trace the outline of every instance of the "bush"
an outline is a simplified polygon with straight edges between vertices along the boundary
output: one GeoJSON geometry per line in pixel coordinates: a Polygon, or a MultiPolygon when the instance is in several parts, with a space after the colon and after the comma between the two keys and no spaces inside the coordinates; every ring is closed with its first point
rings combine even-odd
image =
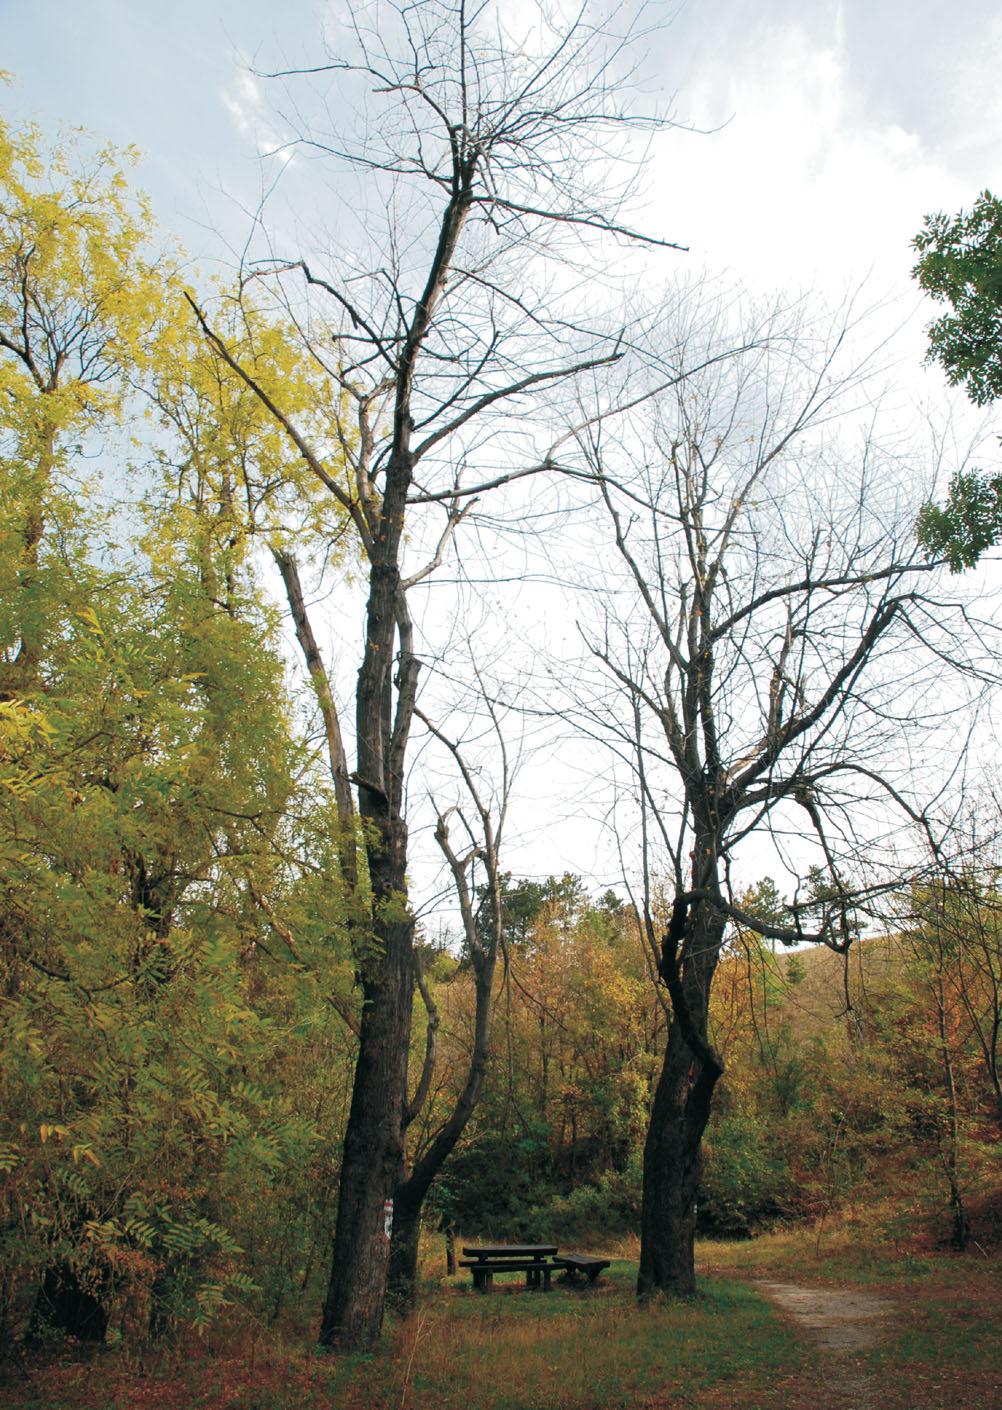
{"type": "Polygon", "coordinates": [[[625,1171],[605,1171],[594,1184],[582,1185],[565,1195],[555,1196],[540,1212],[540,1222],[550,1236],[560,1243],[570,1242],[596,1235],[622,1234],[639,1228],[642,1190],[642,1166],[640,1152],[631,1155],[625,1171]]]}
{"type": "Polygon", "coordinates": [[[698,1205],[698,1227],[700,1232],[735,1237],[747,1236],[784,1212],[791,1194],[792,1176],[784,1156],[772,1140],[768,1125],[759,1118],[731,1113],[713,1124],[704,1143],[705,1164],[698,1205]]]}
{"type": "Polygon", "coordinates": [[[520,1136],[484,1131],[474,1142],[454,1153],[443,1176],[433,1188],[428,1205],[428,1215],[461,1230],[466,1237],[531,1240],[543,1237],[542,1210],[553,1190],[543,1171],[549,1162],[546,1128],[530,1128],[520,1136]]]}

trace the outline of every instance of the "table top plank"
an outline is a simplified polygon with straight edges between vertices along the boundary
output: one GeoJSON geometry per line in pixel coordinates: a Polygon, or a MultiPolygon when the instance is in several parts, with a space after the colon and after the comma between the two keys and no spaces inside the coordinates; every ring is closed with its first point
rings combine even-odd
{"type": "Polygon", "coordinates": [[[558,1250],[557,1245],[541,1245],[520,1244],[516,1245],[499,1245],[463,1247],[462,1252],[464,1256],[484,1261],[496,1258],[544,1259],[557,1254],[558,1250]]]}

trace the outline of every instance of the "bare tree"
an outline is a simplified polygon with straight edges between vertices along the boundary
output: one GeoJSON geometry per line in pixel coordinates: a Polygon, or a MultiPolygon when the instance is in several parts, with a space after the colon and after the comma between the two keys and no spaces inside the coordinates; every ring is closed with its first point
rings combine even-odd
{"type": "Polygon", "coordinates": [[[966,1042],[977,1054],[991,1098],[996,1122],[1002,1134],[1002,900],[1000,850],[1000,807],[997,785],[962,798],[962,807],[944,847],[934,861],[934,872],[924,886],[914,888],[891,913],[893,923],[918,947],[927,947],[944,995],[953,1011],[966,1016],[966,1042]]]}
{"type": "Polygon", "coordinates": [[[678,334],[655,372],[665,390],[623,417],[594,422],[580,438],[606,511],[616,555],[605,569],[609,595],[605,623],[588,637],[597,673],[581,714],[590,731],[609,740],[627,766],[636,807],[642,892],[637,902],[649,950],[670,1000],[672,1018],[645,1145],[639,1292],[691,1293],[695,1287],[693,1244],[702,1138],[723,1064],[707,1033],[708,1002],[729,919],[786,943],[812,940],[846,952],[864,919],[868,903],[902,878],[892,848],[898,821],[933,838],[930,810],[934,761],[927,756],[925,779],[912,768],[919,740],[961,703],[944,683],[945,664],[965,657],[963,614],[935,596],[936,572],[913,545],[912,462],[880,449],[858,417],[840,435],[835,418],[861,405],[862,375],[839,371],[851,326],[814,324],[786,309],[759,323],[752,338],[731,339],[724,328],[678,334]],[[782,920],[745,913],[729,885],[743,845],[764,833],[794,875],[811,873],[782,920]],[[667,910],[657,902],[666,884],[675,895],[667,910]],[[697,375],[678,375],[685,363],[704,365],[697,375]]]}
{"type": "MultiPolygon", "coordinates": [[[[503,5],[450,0],[353,7],[352,57],[284,73],[296,150],[331,162],[340,199],[336,250],[317,259],[276,256],[246,269],[247,279],[278,281],[314,352],[342,390],[342,413],[328,444],[311,443],[278,398],[269,393],[198,312],[212,345],[270,409],[315,474],[354,524],[369,568],[363,647],[354,702],[358,833],[364,853],[365,922],[356,927],[357,970],[363,997],[358,1062],[344,1148],[331,1276],[319,1339],[347,1348],[370,1344],[381,1329],[390,1245],[384,1227],[384,1204],[397,1187],[404,1157],[408,1051],[414,983],[414,917],[407,891],[408,838],[404,786],[421,659],[413,608],[416,591],[446,558],[457,530],[485,492],[553,469],[558,442],[541,453],[530,417],[556,388],[622,355],[622,334],[601,315],[589,323],[579,316],[584,291],[592,297],[623,246],[643,240],[627,223],[636,170],[629,143],[664,125],[659,118],[633,118],[622,105],[629,50],[641,33],[611,6],[609,23],[595,22],[593,5],[582,5],[569,21],[539,5],[528,34],[506,33],[503,5]],[[350,91],[375,104],[355,138],[344,137],[343,104],[350,91]],[[325,127],[327,99],[339,107],[325,127]]],[[[333,692],[310,666],[333,741],[333,692]]]]}
{"type": "MultiPolygon", "coordinates": [[[[472,971],[475,995],[472,1038],[465,1077],[446,1119],[419,1144],[409,1165],[405,1159],[395,1194],[389,1277],[396,1299],[405,1306],[413,1300],[416,1282],[422,1209],[430,1188],[463,1133],[479,1098],[490,1053],[490,1017],[496,964],[503,945],[503,878],[499,857],[513,776],[496,704],[483,692],[500,763],[495,806],[462,746],[448,736],[420,709],[416,712],[430,733],[447,752],[462,780],[465,802],[436,810],[435,840],[450,875],[462,925],[462,954],[472,971]]],[[[428,1014],[425,1060],[415,1093],[405,1110],[404,1127],[411,1126],[427,1100],[434,1075],[438,1013],[422,974],[417,979],[428,1014]]]]}

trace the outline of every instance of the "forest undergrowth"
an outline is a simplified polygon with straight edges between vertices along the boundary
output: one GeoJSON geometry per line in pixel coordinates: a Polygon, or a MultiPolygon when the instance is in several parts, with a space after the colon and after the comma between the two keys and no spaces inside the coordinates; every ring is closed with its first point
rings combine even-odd
{"type": "MultiPolygon", "coordinates": [[[[1002,1328],[1002,1270],[997,1243],[952,1253],[920,1219],[889,1233],[897,1203],[879,1199],[861,1209],[840,1211],[818,1226],[781,1227],[748,1240],[703,1240],[698,1247],[701,1293],[693,1302],[636,1303],[636,1238],[591,1236],[589,1245],[614,1257],[611,1267],[594,1289],[556,1282],[550,1295],[525,1290],[520,1279],[500,1284],[487,1298],[473,1292],[465,1272],[446,1278],[443,1239],[425,1241],[421,1295],[415,1313],[389,1322],[378,1353],[340,1357],[308,1349],[313,1307],[302,1322],[288,1315],[270,1326],[241,1314],[154,1351],[114,1344],[85,1355],[65,1345],[35,1359],[8,1363],[3,1403],[16,1410],[294,1410],[459,1410],[474,1404],[486,1410],[726,1410],[818,1409],[826,1362],[808,1333],[792,1327],[763,1292],[759,1280],[864,1289],[884,1295],[894,1307],[877,1345],[851,1358],[857,1372],[878,1380],[887,1410],[991,1410],[998,1405],[1002,1382],[997,1353],[1002,1328]]],[[[991,1228],[990,1209],[980,1222],[991,1228]]]]}

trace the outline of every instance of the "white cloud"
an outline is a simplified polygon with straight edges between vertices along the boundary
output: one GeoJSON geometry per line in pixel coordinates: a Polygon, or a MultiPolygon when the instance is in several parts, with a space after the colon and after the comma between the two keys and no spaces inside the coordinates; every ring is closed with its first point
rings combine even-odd
{"type": "Polygon", "coordinates": [[[233,120],[238,132],[253,143],[259,155],[273,157],[285,165],[292,160],[293,151],[286,137],[272,124],[270,107],[255,76],[247,69],[243,67],[232,83],[220,90],[220,99],[233,120]]]}
{"type": "Polygon", "coordinates": [[[659,144],[655,185],[664,193],[658,215],[673,237],[689,244],[695,257],[715,270],[725,266],[756,285],[812,283],[834,288],[873,272],[879,284],[905,289],[912,260],[909,244],[927,210],[962,204],[971,194],[916,131],[871,115],[866,93],[849,64],[839,23],[823,39],[800,26],[788,24],[743,31],[741,52],[707,55],[704,67],[684,77],[683,98],[686,113],[700,126],[727,125],[707,136],[674,134],[659,144]]]}

